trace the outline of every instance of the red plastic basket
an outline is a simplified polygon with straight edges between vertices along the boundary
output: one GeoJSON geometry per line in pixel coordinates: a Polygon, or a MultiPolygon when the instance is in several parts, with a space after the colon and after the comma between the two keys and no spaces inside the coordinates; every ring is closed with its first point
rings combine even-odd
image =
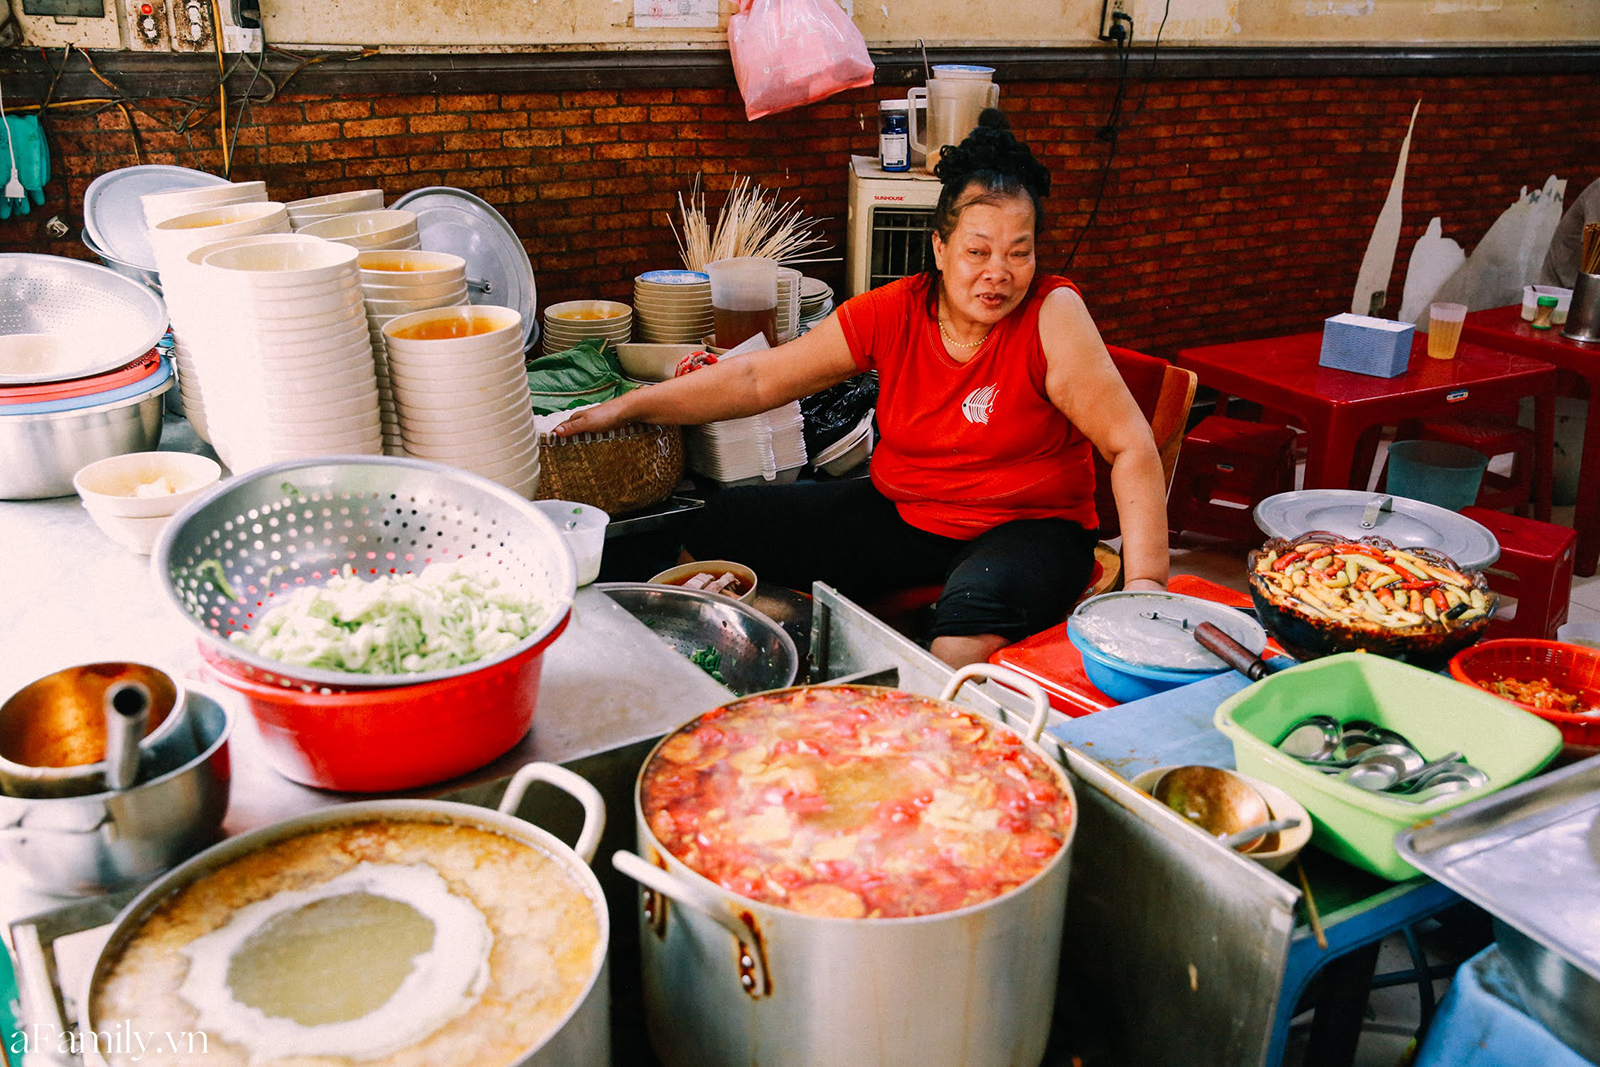
{"type": "Polygon", "coordinates": [[[542,641],[507,660],[496,662],[478,671],[412,686],[345,690],[292,688],[255,681],[203,641],[198,644],[209,675],[245,697],[273,767],[281,775],[305,785],[348,792],[383,792],[414,788],[449,779],[483,766],[515,746],[532,725],[545,651],[570,622],[570,610],[542,641]]]}
{"type": "MultiPolygon", "coordinates": [[[[1492,684],[1500,680],[1531,681],[1546,679],[1552,685],[1578,694],[1583,707],[1600,709],[1600,651],[1561,642],[1535,639],[1513,638],[1483,641],[1456,654],[1449,663],[1450,674],[1458,680],[1493,693],[1492,684]]],[[[1526,703],[1502,698],[1552,723],[1560,728],[1568,755],[1583,757],[1600,753],[1600,714],[1577,714],[1537,708],[1526,703]]]]}
{"type": "Polygon", "coordinates": [[[22,385],[0,386],[0,405],[30,404],[72,398],[109,391],[139,382],[156,374],[160,368],[160,353],[153,349],[123,366],[96,376],[56,382],[22,385]]]}

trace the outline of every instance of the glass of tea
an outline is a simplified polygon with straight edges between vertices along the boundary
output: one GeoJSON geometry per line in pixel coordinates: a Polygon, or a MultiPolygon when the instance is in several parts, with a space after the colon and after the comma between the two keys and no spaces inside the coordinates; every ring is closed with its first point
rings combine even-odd
{"type": "Polygon", "coordinates": [[[732,348],[759,333],[764,335],[769,345],[777,345],[777,303],[778,265],[776,261],[757,257],[733,257],[706,264],[705,270],[710,277],[715,341],[717,348],[732,348]]]}
{"type": "Polygon", "coordinates": [[[1467,311],[1466,305],[1457,303],[1433,303],[1430,308],[1427,352],[1430,357],[1438,359],[1454,359],[1464,323],[1464,317],[1467,311]]]}

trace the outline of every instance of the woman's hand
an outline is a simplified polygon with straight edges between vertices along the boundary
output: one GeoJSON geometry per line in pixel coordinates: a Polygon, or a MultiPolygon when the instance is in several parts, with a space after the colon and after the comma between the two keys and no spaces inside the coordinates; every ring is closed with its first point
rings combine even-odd
{"type": "Polygon", "coordinates": [[[579,412],[560,424],[553,432],[553,436],[566,437],[582,433],[605,433],[634,421],[628,417],[622,396],[579,412]]]}

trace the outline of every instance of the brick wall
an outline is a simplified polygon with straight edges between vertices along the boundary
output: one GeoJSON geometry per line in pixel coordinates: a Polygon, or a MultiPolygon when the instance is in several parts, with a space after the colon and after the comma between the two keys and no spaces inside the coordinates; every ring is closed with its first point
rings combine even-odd
{"type": "MultiPolygon", "coordinates": [[[[1373,221],[1383,202],[1411,106],[1422,98],[1408,170],[1405,223],[1388,305],[1397,310],[1409,249],[1434,214],[1468,251],[1524,186],[1539,186],[1551,172],[1570,180],[1569,196],[1600,175],[1600,131],[1577,119],[1571,102],[1600,97],[1600,76],[1161,80],[1131,90],[1125,128],[1096,222],[1070,266],[1108,340],[1166,356],[1186,345],[1314,328],[1324,316],[1346,309],[1373,221]]],[[[802,202],[843,254],[847,155],[876,152],[876,99],[899,93],[882,87],[842,95],[797,114],[746,122],[736,90],[717,88],[335,98],[287,95],[254,109],[237,135],[233,178],[263,180],[280,201],[379,184],[392,196],[430,184],[467,188],[497,206],[522,237],[533,261],[541,305],[584,296],[628,300],[634,274],[679,262],[668,220],[696,171],[707,175],[713,208],[731,173],[745,174],[802,202]]],[[[1095,197],[1109,145],[1095,136],[1110,108],[1114,83],[1094,81],[1004,83],[1001,100],[1022,136],[1046,159],[1055,180],[1039,254],[1042,268],[1060,270],[1095,197]]],[[[0,249],[87,255],[76,241],[76,208],[93,176],[134,162],[127,118],[115,109],[92,117],[57,108],[51,117],[55,174],[44,210],[0,225],[0,249]],[[51,243],[40,222],[70,202],[74,238],[51,243]]],[[[145,161],[221,170],[215,120],[186,134],[171,132],[178,105],[157,101],[133,115],[145,161]]],[[[839,284],[843,267],[824,263],[807,270],[839,284]]]]}

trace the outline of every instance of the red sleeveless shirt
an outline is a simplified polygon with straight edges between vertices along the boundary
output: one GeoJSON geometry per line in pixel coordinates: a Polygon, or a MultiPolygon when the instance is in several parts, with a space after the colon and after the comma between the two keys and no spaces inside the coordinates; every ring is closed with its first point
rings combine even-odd
{"type": "Polygon", "coordinates": [[[1018,519],[1065,518],[1092,530],[1097,527],[1092,443],[1050,402],[1045,388],[1046,362],[1039,336],[1039,310],[1047,294],[1063,286],[1077,288],[1063,277],[1039,275],[1021,304],[997,324],[971,360],[960,364],[946,353],[936,318],[928,312],[925,285],[920,277],[901,279],[846,301],[838,315],[848,345],[860,370],[878,370],[881,379],[876,421],[882,434],[869,466],[873,482],[913,527],[965,541],[1005,522],[1018,519]]]}

